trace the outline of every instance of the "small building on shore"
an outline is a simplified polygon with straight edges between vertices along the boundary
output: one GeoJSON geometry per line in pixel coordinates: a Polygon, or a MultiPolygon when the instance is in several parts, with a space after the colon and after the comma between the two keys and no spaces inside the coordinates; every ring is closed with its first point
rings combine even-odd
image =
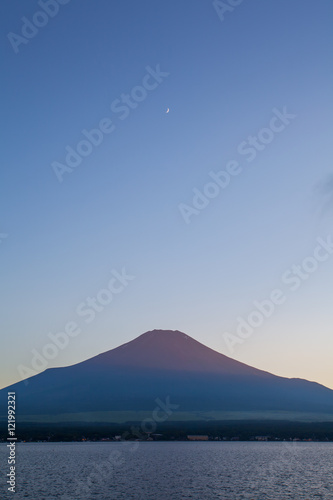
{"type": "Polygon", "coordinates": [[[187,439],[190,441],[208,441],[208,435],[187,435],[187,439]]]}

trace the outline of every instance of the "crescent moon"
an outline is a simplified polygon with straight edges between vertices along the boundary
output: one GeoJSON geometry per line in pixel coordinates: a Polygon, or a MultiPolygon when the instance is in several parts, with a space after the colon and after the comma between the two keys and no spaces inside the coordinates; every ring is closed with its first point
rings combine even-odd
{"type": "Polygon", "coordinates": [[[169,108],[167,108],[166,113],[169,113],[170,109],[169,111],[169,108]]]}

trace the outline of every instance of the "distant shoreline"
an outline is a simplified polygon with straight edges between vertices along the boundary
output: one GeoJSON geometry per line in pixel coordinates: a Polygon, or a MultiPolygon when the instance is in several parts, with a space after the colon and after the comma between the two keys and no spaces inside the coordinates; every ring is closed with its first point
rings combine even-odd
{"type": "MultiPolygon", "coordinates": [[[[111,440],[90,440],[57,440],[53,441],[43,440],[17,441],[17,444],[44,444],[69,443],[67,444],[76,443],[80,444],[93,443],[112,444],[117,443],[128,442],[153,443],[160,442],[158,443],[177,442],[182,443],[186,442],[191,443],[237,443],[241,442],[255,443],[306,443],[314,443],[312,444],[320,443],[333,443],[333,439],[329,440],[295,439],[270,439],[266,440],[244,439],[239,439],[235,440],[231,439],[218,439],[220,440],[210,439],[205,441],[201,440],[175,439],[147,440],[125,440],[121,441],[111,440]]],[[[0,440],[0,443],[7,443],[3,440],[0,440]]]]}
{"type": "MultiPolygon", "coordinates": [[[[234,420],[232,421],[173,421],[160,423],[153,432],[143,432],[140,427],[140,421],[134,421],[123,423],[109,423],[85,422],[49,424],[33,423],[24,423],[18,424],[16,434],[18,442],[112,442],[135,441],[145,442],[154,441],[192,441],[199,442],[215,441],[219,442],[224,441],[228,442],[232,441],[279,442],[283,441],[310,442],[333,442],[333,422],[306,422],[261,420],[234,420]]],[[[0,423],[0,442],[6,442],[8,437],[6,426],[0,423]]]]}

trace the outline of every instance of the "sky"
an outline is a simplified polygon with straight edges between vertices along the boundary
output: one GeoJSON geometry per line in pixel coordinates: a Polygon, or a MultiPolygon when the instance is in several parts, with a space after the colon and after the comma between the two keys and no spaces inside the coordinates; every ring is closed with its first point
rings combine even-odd
{"type": "Polygon", "coordinates": [[[235,359],[278,375],[309,379],[333,388],[332,352],[333,344],[332,315],[333,242],[332,211],[332,64],[331,60],[333,4],[327,0],[234,1],[216,2],[204,0],[163,1],[55,0],[15,1],[0,4],[2,79],[2,144],[0,244],[1,299],[0,340],[0,388],[47,368],[74,364],[129,341],[151,329],[180,330],[208,346],[235,359]]]}

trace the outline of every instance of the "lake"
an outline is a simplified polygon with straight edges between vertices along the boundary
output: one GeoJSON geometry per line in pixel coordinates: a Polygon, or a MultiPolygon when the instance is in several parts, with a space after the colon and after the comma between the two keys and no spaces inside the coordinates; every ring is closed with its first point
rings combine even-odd
{"type": "Polygon", "coordinates": [[[8,471],[6,444],[0,446],[1,471],[0,499],[63,500],[108,500],[112,499],[137,500],[176,500],[181,499],[204,500],[216,499],[235,500],[291,500],[333,499],[333,443],[279,442],[120,442],[84,443],[17,443],[16,471],[17,475],[16,494],[7,492],[5,475],[8,471]]]}

